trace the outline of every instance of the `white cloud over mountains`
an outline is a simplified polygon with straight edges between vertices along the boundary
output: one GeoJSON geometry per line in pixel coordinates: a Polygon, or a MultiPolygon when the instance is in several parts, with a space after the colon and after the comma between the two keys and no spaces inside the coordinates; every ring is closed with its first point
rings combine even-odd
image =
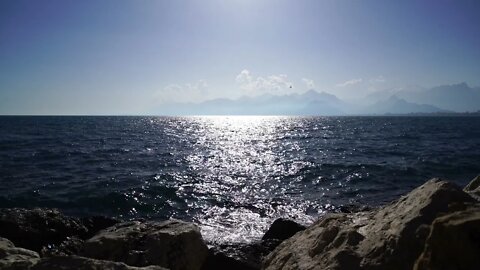
{"type": "Polygon", "coordinates": [[[206,80],[201,80],[191,83],[175,83],[167,85],[155,94],[155,100],[159,103],[178,102],[182,103],[187,102],[199,102],[214,98],[235,98],[244,95],[253,96],[265,94],[283,95],[294,93],[301,93],[311,89],[318,90],[317,87],[322,87],[326,91],[336,95],[341,98],[347,100],[354,100],[360,98],[389,86],[386,78],[380,75],[367,78],[355,78],[329,86],[316,85],[313,79],[303,77],[290,79],[286,74],[274,74],[266,76],[258,76],[247,69],[243,69],[229,83],[221,85],[214,85],[210,87],[206,80]],[[299,85],[295,88],[294,82],[299,85]]]}
{"type": "Polygon", "coordinates": [[[310,89],[314,89],[315,87],[314,81],[310,79],[304,78],[302,78],[302,82],[304,82],[307,88],[310,89]]]}
{"type": "Polygon", "coordinates": [[[200,80],[195,83],[175,84],[170,84],[165,87],[160,91],[156,93],[156,98],[161,102],[195,102],[201,100],[205,95],[208,91],[208,83],[204,80],[200,80]]]}
{"type": "Polygon", "coordinates": [[[274,93],[283,93],[288,92],[289,89],[293,87],[293,83],[288,79],[287,75],[283,74],[275,75],[270,75],[266,77],[253,77],[249,70],[244,69],[237,75],[235,80],[242,90],[246,91],[249,94],[274,93]]]}
{"type": "Polygon", "coordinates": [[[358,84],[364,81],[363,80],[362,78],[357,78],[359,79],[353,79],[340,83],[335,86],[340,87],[344,87],[358,84]]]}
{"type": "Polygon", "coordinates": [[[382,83],[386,82],[386,79],[382,76],[378,76],[378,77],[370,79],[370,83],[382,83]]]}
{"type": "Polygon", "coordinates": [[[353,101],[357,100],[362,99],[366,96],[374,92],[380,91],[384,89],[388,89],[396,86],[389,80],[380,74],[376,76],[368,77],[362,77],[354,78],[346,81],[335,84],[332,89],[332,93],[345,100],[353,101]]]}

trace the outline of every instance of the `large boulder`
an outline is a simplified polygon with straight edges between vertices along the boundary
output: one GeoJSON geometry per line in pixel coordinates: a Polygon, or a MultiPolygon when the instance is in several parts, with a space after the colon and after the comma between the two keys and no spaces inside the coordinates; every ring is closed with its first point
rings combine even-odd
{"type": "Polygon", "coordinates": [[[135,267],[126,265],[126,264],[118,262],[99,260],[88,258],[76,256],[54,256],[44,258],[31,269],[32,270],[96,270],[168,270],[164,268],[159,266],[135,267]]]}
{"type": "Polygon", "coordinates": [[[425,240],[428,235],[428,228],[435,218],[448,213],[464,209],[466,205],[475,202],[472,198],[465,193],[457,186],[449,182],[438,179],[432,179],[414,190],[391,205],[381,208],[375,215],[372,220],[359,230],[360,233],[368,237],[360,243],[359,252],[363,255],[362,265],[370,267],[372,269],[412,269],[415,260],[418,256],[422,252],[425,240]]]}
{"type": "Polygon", "coordinates": [[[353,217],[346,214],[331,214],[326,216],[305,230],[296,234],[291,238],[281,243],[273,252],[268,255],[264,261],[264,268],[269,269],[359,269],[360,257],[354,253],[356,247],[363,238],[355,229],[354,224],[353,217]]]}
{"type": "Polygon", "coordinates": [[[11,208],[4,208],[0,210],[0,237],[4,237],[10,240],[17,246],[33,250],[39,252],[43,246],[60,243],[69,236],[78,236],[83,237],[87,235],[88,229],[81,223],[79,219],[65,216],[57,210],[53,209],[47,209],[37,208],[33,209],[11,208]]]}
{"type": "Polygon", "coordinates": [[[433,223],[422,254],[418,259],[415,268],[417,270],[447,270],[452,269],[463,270],[476,269],[480,268],[480,206],[468,208],[467,210],[456,212],[437,218],[433,223]]]}
{"type": "Polygon", "coordinates": [[[15,247],[13,243],[7,239],[0,238],[0,269],[5,270],[20,270],[27,269],[39,261],[40,257],[36,252],[29,250],[15,247]]]}
{"type": "Polygon", "coordinates": [[[374,211],[350,214],[328,214],[304,231],[298,233],[278,246],[264,261],[265,269],[412,269],[417,258],[422,253],[425,241],[429,233],[429,226],[437,217],[463,209],[473,202],[473,198],[451,183],[437,179],[432,179],[403,197],[391,204],[374,211]]]}
{"type": "Polygon", "coordinates": [[[207,256],[208,249],[203,240],[198,227],[194,224],[171,219],[167,221],[159,222],[141,222],[137,221],[121,223],[101,231],[96,235],[85,242],[81,255],[93,258],[123,262],[129,265],[138,266],[157,265],[169,268],[173,270],[178,269],[193,270],[200,269],[207,256]]]}

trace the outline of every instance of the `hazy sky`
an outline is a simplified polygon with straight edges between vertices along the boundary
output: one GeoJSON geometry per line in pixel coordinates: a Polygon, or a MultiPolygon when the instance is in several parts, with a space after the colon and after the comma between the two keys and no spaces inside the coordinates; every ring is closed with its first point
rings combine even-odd
{"type": "Polygon", "coordinates": [[[162,104],[177,101],[196,101],[218,97],[233,97],[271,93],[303,92],[310,88],[331,93],[343,98],[356,98],[372,91],[408,85],[432,86],[462,82],[475,86],[480,86],[480,0],[464,1],[382,1],[260,0],[146,1],[84,1],[38,1],[0,0],[0,114],[142,114],[162,104]]]}

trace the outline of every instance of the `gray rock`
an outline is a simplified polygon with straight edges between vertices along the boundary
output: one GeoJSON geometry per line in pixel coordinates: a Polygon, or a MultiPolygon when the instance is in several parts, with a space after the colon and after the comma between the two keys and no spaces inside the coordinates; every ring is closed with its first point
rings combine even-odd
{"type": "Polygon", "coordinates": [[[135,267],[126,265],[126,264],[118,262],[99,260],[88,258],[76,256],[54,256],[52,257],[42,258],[41,261],[31,268],[31,270],[95,270],[168,270],[164,268],[159,266],[135,267]]]}
{"type": "Polygon", "coordinates": [[[29,267],[37,263],[40,258],[37,252],[29,250],[15,247],[13,243],[7,239],[0,238],[0,269],[5,270],[18,270],[29,269],[29,267]]]}
{"type": "Polygon", "coordinates": [[[78,219],[66,216],[54,209],[47,209],[37,208],[33,209],[11,208],[4,208],[0,210],[0,237],[4,237],[10,240],[17,246],[33,250],[39,252],[43,246],[60,243],[69,236],[76,236],[83,237],[87,234],[88,230],[78,219]]]}
{"type": "Polygon", "coordinates": [[[273,252],[268,255],[264,261],[264,268],[269,269],[359,269],[360,257],[353,253],[355,248],[364,237],[357,232],[354,227],[354,217],[347,214],[331,214],[326,216],[308,228],[304,231],[298,233],[291,238],[281,243],[273,252]]]}
{"type": "Polygon", "coordinates": [[[425,241],[429,233],[430,225],[438,216],[464,209],[475,200],[456,186],[448,182],[437,179],[432,179],[403,197],[387,206],[368,212],[349,214],[329,214],[322,218],[304,231],[298,233],[278,246],[264,261],[264,268],[270,269],[412,269],[417,258],[422,253],[425,241]]]}
{"type": "Polygon", "coordinates": [[[391,205],[381,208],[373,217],[372,221],[358,231],[361,233],[369,236],[366,241],[362,241],[359,248],[360,254],[364,255],[362,264],[373,269],[412,269],[415,260],[422,251],[425,239],[428,235],[428,228],[434,219],[444,214],[464,209],[466,204],[472,203],[475,201],[454,184],[438,179],[432,179],[414,190],[407,195],[391,205]]]}
{"type": "Polygon", "coordinates": [[[137,266],[158,265],[169,268],[173,270],[178,269],[195,270],[201,268],[207,256],[208,250],[196,225],[176,220],[170,220],[161,222],[140,222],[136,221],[121,223],[101,231],[96,235],[85,242],[81,255],[92,258],[123,262],[129,265],[137,266]]]}
{"type": "Polygon", "coordinates": [[[438,218],[433,222],[431,231],[426,241],[425,248],[416,263],[415,270],[446,270],[455,269],[459,270],[478,269],[480,266],[480,207],[476,206],[468,209],[443,216],[438,218]]]}

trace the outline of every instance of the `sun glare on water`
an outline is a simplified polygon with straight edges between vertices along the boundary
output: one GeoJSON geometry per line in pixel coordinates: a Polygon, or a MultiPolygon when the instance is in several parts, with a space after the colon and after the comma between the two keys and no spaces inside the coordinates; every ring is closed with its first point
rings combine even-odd
{"type": "MultiPolygon", "coordinates": [[[[281,183],[279,176],[292,175],[307,164],[286,165],[284,154],[290,149],[296,149],[295,143],[278,145],[279,129],[295,131],[290,117],[270,116],[202,116],[194,118],[197,124],[193,132],[197,141],[195,149],[188,158],[190,169],[199,174],[200,181],[189,187],[200,198],[210,198],[211,203],[192,202],[189,206],[194,209],[202,209],[201,214],[197,216],[204,235],[210,239],[220,239],[232,241],[242,241],[260,237],[272,221],[272,217],[287,216],[307,222],[311,221],[311,217],[305,214],[308,207],[307,201],[304,205],[288,205],[271,201],[285,197],[285,183],[281,183]],[[277,181],[271,182],[274,177],[278,177],[277,181]]],[[[292,194],[288,196],[301,196],[301,192],[296,195],[292,194]]]]}

